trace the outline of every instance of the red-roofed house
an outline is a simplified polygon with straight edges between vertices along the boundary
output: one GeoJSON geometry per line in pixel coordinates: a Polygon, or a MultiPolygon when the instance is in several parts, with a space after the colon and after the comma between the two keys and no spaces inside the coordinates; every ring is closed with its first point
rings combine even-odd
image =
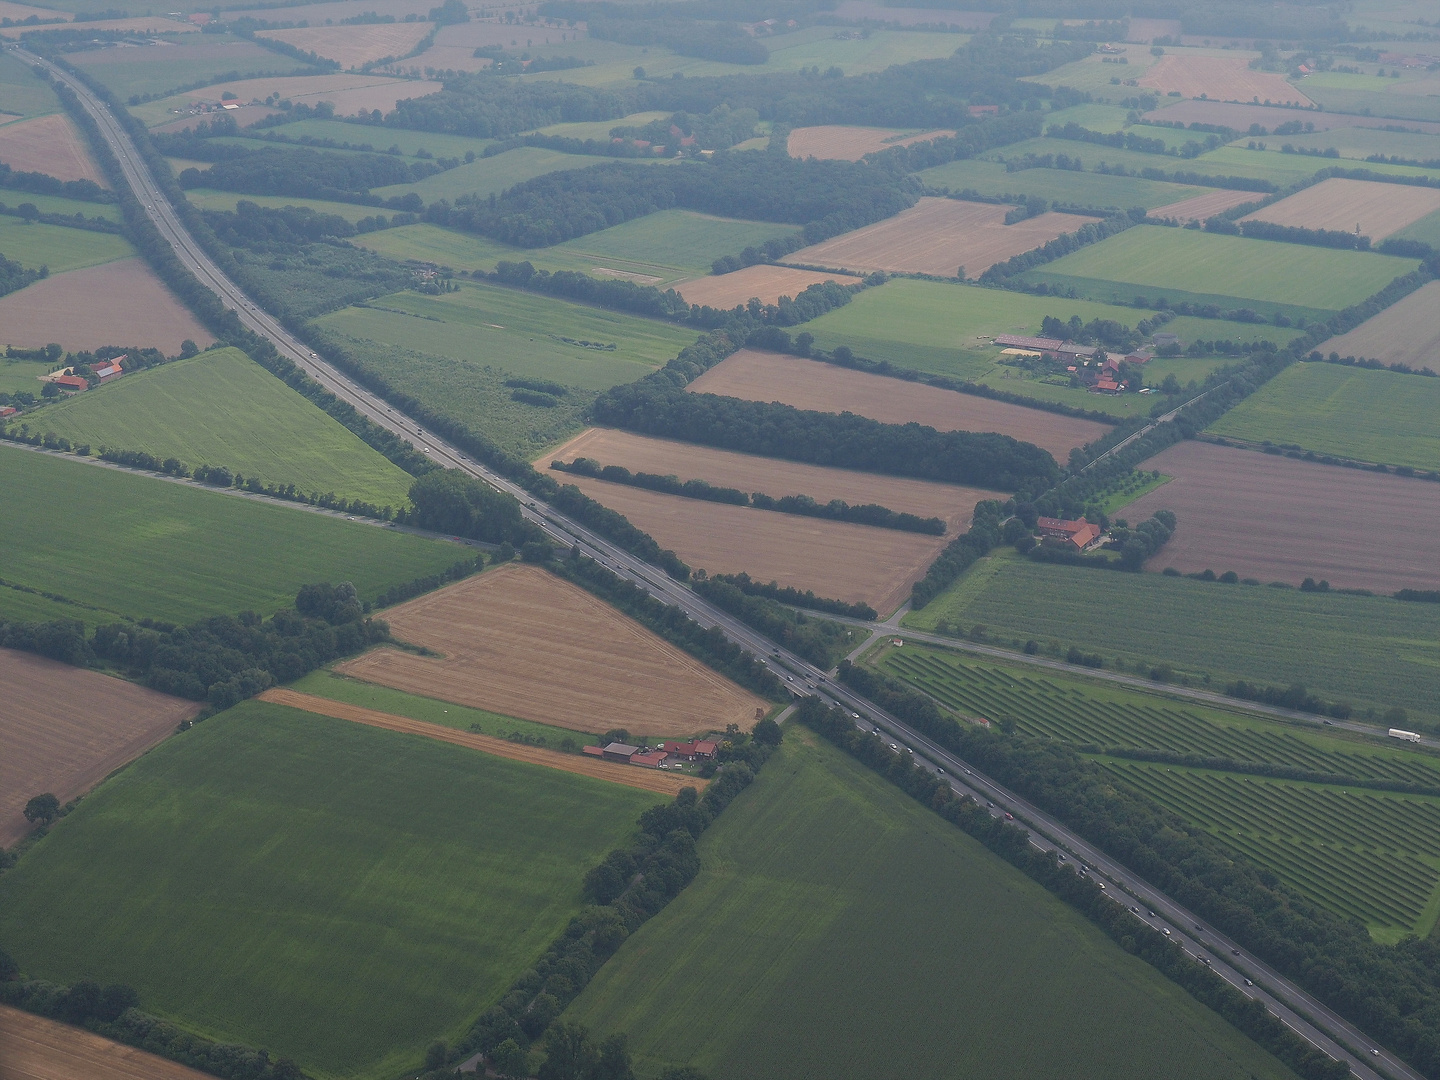
{"type": "Polygon", "coordinates": [[[74,375],[60,375],[49,381],[65,389],[77,392],[88,390],[89,384],[85,378],[74,375]]]}
{"type": "Polygon", "coordinates": [[[0,406],[0,419],[8,418],[10,416],[16,415],[18,411],[15,407],[9,406],[0,406]]]}
{"type": "Polygon", "coordinates": [[[1076,550],[1084,551],[1098,540],[1101,534],[1099,528],[1095,525],[1086,523],[1083,528],[1068,537],[1067,543],[1073,545],[1076,550]]]}
{"type": "Polygon", "coordinates": [[[706,759],[713,758],[718,751],[718,744],[712,741],[704,740],[698,740],[693,743],[694,753],[696,759],[706,759]]]}
{"type": "Polygon", "coordinates": [[[583,754],[590,756],[604,758],[604,749],[597,746],[585,746],[582,750],[583,754]]]}
{"type": "Polygon", "coordinates": [[[1084,518],[1074,520],[1039,517],[1037,521],[1037,527],[1042,535],[1066,539],[1090,525],[1084,518]]]}
{"type": "Polygon", "coordinates": [[[663,751],[657,750],[633,755],[630,759],[629,764],[645,767],[658,768],[669,756],[663,751]]]}
{"type": "Polygon", "coordinates": [[[660,749],[671,755],[686,761],[695,761],[695,745],[691,742],[664,741],[660,745],[660,749]]]}
{"type": "Polygon", "coordinates": [[[1108,378],[1102,378],[1097,381],[1092,389],[1096,392],[1118,393],[1120,389],[1119,384],[1112,379],[1108,378]]]}

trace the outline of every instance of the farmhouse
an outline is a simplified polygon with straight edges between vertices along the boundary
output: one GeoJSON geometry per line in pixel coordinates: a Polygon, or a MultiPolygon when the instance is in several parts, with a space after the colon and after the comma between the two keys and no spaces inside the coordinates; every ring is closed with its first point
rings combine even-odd
{"type": "Polygon", "coordinates": [[[1037,527],[1043,538],[1071,550],[1084,551],[1093,546],[1101,538],[1101,532],[1098,526],[1083,519],[1073,520],[1039,517],[1037,521],[1037,527]]]}
{"type": "Polygon", "coordinates": [[[639,747],[612,741],[603,748],[602,755],[604,759],[629,764],[633,757],[639,753],[639,747]]]}
{"type": "Polygon", "coordinates": [[[74,375],[67,374],[48,379],[51,383],[65,389],[77,392],[88,390],[89,384],[85,378],[74,375]]]}
{"type": "Polygon", "coordinates": [[[632,756],[628,763],[644,767],[659,768],[667,759],[668,755],[662,750],[655,750],[643,753],[638,753],[632,756]]]}

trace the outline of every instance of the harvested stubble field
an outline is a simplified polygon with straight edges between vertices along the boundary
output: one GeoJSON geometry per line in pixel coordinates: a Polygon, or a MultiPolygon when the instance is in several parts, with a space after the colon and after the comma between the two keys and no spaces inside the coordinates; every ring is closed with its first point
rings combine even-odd
{"type": "Polygon", "coordinates": [[[835,281],[843,285],[856,284],[860,278],[844,274],[818,272],[783,266],[761,264],[723,275],[712,275],[677,285],[676,289],[688,303],[725,310],[747,303],[753,297],[758,297],[763,303],[774,304],[783,295],[795,297],[812,285],[827,281],[835,281]]]}
{"type": "Polygon", "coordinates": [[[106,182],[92,159],[82,138],[67,116],[61,112],[0,127],[0,161],[18,171],[40,172],[64,181],[89,180],[105,187],[106,182]]]}
{"type": "Polygon", "coordinates": [[[1440,372],[1440,282],[1431,281],[1347,333],[1324,342],[1320,349],[1326,354],[1336,351],[1339,355],[1378,359],[1388,364],[1399,362],[1440,372]]]}
{"type": "Polygon", "coordinates": [[[352,68],[387,57],[407,55],[434,27],[422,21],[340,26],[316,26],[258,32],[257,36],[272,39],[337,62],[343,67],[352,68]]]}
{"type": "Polygon", "coordinates": [[[1004,222],[1008,206],[926,196],[910,208],[890,218],[803,249],[788,257],[794,263],[838,267],[865,273],[877,271],[919,273],[953,277],[962,266],[968,277],[977,277],[994,264],[1040,246],[1097,219],[1077,215],[1047,212],[1007,226],[1004,222]]]}
{"type": "MultiPolygon", "coordinates": [[[[83,23],[85,31],[105,32],[110,31],[122,34],[158,34],[199,32],[199,27],[163,17],[146,16],[133,18],[99,19],[83,23]]],[[[17,38],[33,30],[31,26],[18,25],[0,29],[0,37],[17,38]]],[[[44,18],[67,14],[59,11],[49,11],[44,18]]]]}
{"type": "Polygon", "coordinates": [[[117,679],[26,653],[0,648],[0,741],[6,748],[0,759],[0,848],[16,842],[32,828],[20,813],[29,797],[49,791],[63,803],[83,793],[120,766],[138,756],[199,711],[199,705],[117,679]]]}
{"type": "MultiPolygon", "coordinates": [[[[170,110],[202,102],[219,103],[224,93],[235,93],[239,102],[244,103],[278,94],[280,98],[313,106],[322,101],[333,103],[337,117],[379,109],[383,112],[392,111],[399,100],[429,95],[440,90],[442,84],[432,81],[409,81],[371,74],[332,74],[309,76],[285,76],[234,81],[192,90],[137,107],[134,113],[151,125],[164,124],[173,118],[170,110]]],[[[261,110],[255,110],[255,119],[261,115],[261,110]]]]}
{"type": "Polygon", "coordinates": [[[1175,479],[1127,507],[1129,520],[1142,520],[1161,508],[1175,512],[1180,523],[1173,539],[1146,566],[1154,571],[1171,565],[1185,572],[1209,570],[1296,584],[1306,577],[1328,580],[1332,586],[1389,593],[1402,588],[1440,589],[1440,484],[1325,465],[1188,440],[1170,448],[1145,463],[1175,479]],[[1405,521],[1405,528],[1388,530],[1382,541],[1376,531],[1383,523],[1405,521]]]}
{"type": "Polygon", "coordinates": [[[396,638],[443,653],[439,659],[382,647],[336,668],[341,673],[405,691],[585,732],[618,727],[656,737],[684,737],[736,723],[748,729],[765,703],[585,591],[537,567],[512,563],[390,609],[383,614],[396,638]]]}
{"type": "MultiPolygon", "coordinates": [[[[787,461],[638,435],[614,429],[592,428],[534,463],[543,470],[554,459],[570,461],[585,456],[604,464],[620,465],[633,471],[678,476],[681,480],[698,479],[749,493],[759,491],[774,497],[797,494],[809,495],[823,504],[837,498],[854,505],[879,504],[895,511],[945,519],[951,536],[966,529],[976,503],[994,493],[947,484],[787,461]]],[[[570,482],[569,474],[555,474],[557,481],[570,482]]]]}
{"type": "Polygon", "coordinates": [[[703,789],[707,781],[539,747],[371,709],[281,688],[272,688],[259,695],[260,699],[299,710],[397,732],[416,735],[481,751],[496,756],[674,796],[686,786],[703,789]]]}
{"type": "Polygon", "coordinates": [[[932,536],[690,499],[579,476],[565,476],[565,481],[619,512],[694,567],[725,573],[746,572],[759,581],[777,580],[780,584],[851,602],[865,602],[883,614],[893,611],[908,597],[910,587],[954,535],[932,536]]]}
{"type": "Polygon", "coordinates": [[[741,349],[688,385],[691,391],[765,402],[778,401],[801,409],[826,412],[851,412],[887,423],[919,423],[941,430],[995,431],[1040,446],[1061,462],[1067,461],[1070,449],[1099,438],[1110,429],[1102,423],[1066,416],[792,356],[741,349]]]}
{"type": "Polygon", "coordinates": [[[1310,106],[1313,102],[1279,74],[1250,70],[1248,59],[1243,57],[1185,56],[1170,53],[1160,58],[1138,81],[1139,86],[1164,92],[1177,91],[1187,98],[1207,97],[1221,101],[1257,101],[1310,106]]]}
{"type": "Polygon", "coordinates": [[[35,348],[58,339],[69,350],[93,349],[106,344],[121,344],[156,347],[173,356],[186,338],[205,348],[215,340],[140,258],[127,258],[101,265],[57,274],[0,299],[0,334],[7,344],[35,348]]]}
{"type": "Polygon", "coordinates": [[[141,1050],[112,1041],[85,1029],[65,1024],[0,1004],[0,1080],[212,1080],[211,1076],[141,1050]]]}
{"type": "Polygon", "coordinates": [[[812,158],[859,161],[867,154],[899,146],[907,146],[956,134],[951,130],[938,130],[909,134],[893,129],[835,125],[794,128],[788,138],[787,147],[789,155],[798,159],[812,158]]]}
{"type": "Polygon", "coordinates": [[[1263,197],[1260,193],[1221,189],[1149,210],[1147,215],[1156,219],[1171,219],[1181,222],[1196,220],[1203,221],[1209,217],[1245,203],[1258,201],[1263,197]]]}
{"type": "Polygon", "coordinates": [[[1350,232],[1354,231],[1378,241],[1440,209],[1440,189],[1332,177],[1239,219],[1243,221],[1261,221],[1283,226],[1350,232]]]}

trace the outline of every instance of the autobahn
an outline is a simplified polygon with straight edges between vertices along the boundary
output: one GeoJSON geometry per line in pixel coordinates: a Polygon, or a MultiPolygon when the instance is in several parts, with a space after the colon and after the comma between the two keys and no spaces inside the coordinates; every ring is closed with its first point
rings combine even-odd
{"type": "Polygon", "coordinates": [[[18,57],[41,66],[75,92],[119,164],[123,176],[158,230],[192,273],[238,315],[244,325],[271,340],[278,350],[324,387],[378,425],[414,442],[439,465],[460,470],[518,498],[525,516],[561,546],[575,548],[662,601],[675,605],[703,627],[718,627],[728,638],[769,664],[797,697],[809,693],[847,710],[860,728],[882,730],[895,739],[898,753],[916,752],[924,767],[943,774],[956,792],[970,795],[996,816],[1012,815],[1029,828],[1034,846],[1063,854],[1067,861],[1080,863],[1114,901],[1136,909],[1135,917],[1169,936],[1245,994],[1260,1001],[1300,1037],[1349,1066],[1362,1080],[1424,1080],[1420,1075],[1302,990],[1180,905],[1052,818],[828,675],[706,601],[680,583],[564,515],[431,432],[310,351],[223,273],[186,229],[127,132],[105,102],[68,71],[13,45],[18,57]]]}

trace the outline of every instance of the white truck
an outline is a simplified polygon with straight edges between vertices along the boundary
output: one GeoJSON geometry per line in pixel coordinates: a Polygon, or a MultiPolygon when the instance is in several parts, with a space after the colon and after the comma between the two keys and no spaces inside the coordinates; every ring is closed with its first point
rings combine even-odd
{"type": "Polygon", "coordinates": [[[1421,740],[1421,736],[1414,732],[1396,728],[1391,728],[1387,731],[1389,737],[1418,744],[1421,740]]]}

